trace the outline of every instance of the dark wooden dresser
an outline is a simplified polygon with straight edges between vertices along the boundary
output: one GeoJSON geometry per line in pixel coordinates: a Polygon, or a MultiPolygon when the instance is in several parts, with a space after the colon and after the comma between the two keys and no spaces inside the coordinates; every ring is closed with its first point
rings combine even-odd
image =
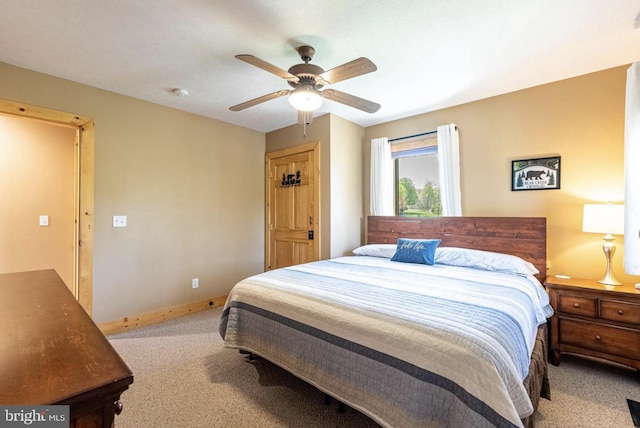
{"type": "Polygon", "coordinates": [[[70,428],[112,427],[115,416],[121,412],[120,394],[133,382],[133,374],[77,301],[54,270],[46,270],[18,273],[0,274],[0,405],[70,405],[70,428]]]}
{"type": "Polygon", "coordinates": [[[551,362],[556,365],[560,364],[561,353],[566,352],[587,355],[617,362],[640,370],[640,291],[631,284],[615,286],[604,285],[592,280],[573,278],[565,279],[549,276],[544,283],[549,292],[550,301],[555,313],[551,320],[551,362]]]}

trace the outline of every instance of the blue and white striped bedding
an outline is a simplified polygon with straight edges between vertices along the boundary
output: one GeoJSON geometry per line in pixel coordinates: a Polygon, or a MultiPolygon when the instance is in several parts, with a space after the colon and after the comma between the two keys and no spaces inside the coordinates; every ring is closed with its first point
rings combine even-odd
{"type": "Polygon", "coordinates": [[[384,426],[408,427],[413,426],[522,426],[520,420],[534,411],[523,384],[538,328],[551,313],[546,293],[536,278],[458,267],[393,262],[388,259],[360,256],[320,261],[266,272],[241,281],[231,291],[221,319],[220,330],[227,347],[245,349],[266,358],[349,405],[362,411],[384,426]]]}

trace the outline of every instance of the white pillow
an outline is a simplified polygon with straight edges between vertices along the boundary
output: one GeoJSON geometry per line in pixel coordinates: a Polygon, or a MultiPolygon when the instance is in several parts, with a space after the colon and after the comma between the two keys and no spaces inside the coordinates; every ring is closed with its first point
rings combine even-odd
{"type": "Polygon", "coordinates": [[[517,256],[486,251],[453,247],[437,247],[435,255],[435,264],[443,264],[447,265],[469,267],[491,271],[510,273],[525,276],[538,274],[539,272],[532,263],[526,261],[517,256]]]}
{"type": "Polygon", "coordinates": [[[391,258],[395,254],[397,245],[395,244],[369,244],[357,248],[353,250],[353,254],[360,256],[367,256],[387,258],[391,258]]]}

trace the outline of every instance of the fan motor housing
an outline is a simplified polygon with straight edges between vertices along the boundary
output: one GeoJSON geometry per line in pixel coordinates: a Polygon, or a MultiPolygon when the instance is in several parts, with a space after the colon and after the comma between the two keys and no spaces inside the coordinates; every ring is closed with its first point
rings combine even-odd
{"type": "Polygon", "coordinates": [[[294,75],[300,79],[299,82],[288,82],[291,87],[297,87],[301,83],[312,83],[318,87],[322,85],[316,85],[315,78],[318,75],[324,73],[324,70],[320,67],[316,65],[312,64],[305,63],[303,64],[297,64],[289,68],[288,72],[294,75]]]}

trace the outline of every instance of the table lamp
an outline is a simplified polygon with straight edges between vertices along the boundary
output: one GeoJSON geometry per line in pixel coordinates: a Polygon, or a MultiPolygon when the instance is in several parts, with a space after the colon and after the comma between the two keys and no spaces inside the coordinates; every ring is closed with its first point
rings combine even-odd
{"type": "Polygon", "coordinates": [[[612,235],[616,234],[620,235],[624,235],[624,205],[604,204],[584,204],[583,225],[582,230],[585,232],[600,233],[605,234],[603,238],[605,242],[603,245],[603,250],[606,260],[606,269],[605,276],[597,282],[608,285],[622,285],[614,276],[611,269],[611,260],[615,252],[616,248],[612,241],[615,239],[612,235]]]}

